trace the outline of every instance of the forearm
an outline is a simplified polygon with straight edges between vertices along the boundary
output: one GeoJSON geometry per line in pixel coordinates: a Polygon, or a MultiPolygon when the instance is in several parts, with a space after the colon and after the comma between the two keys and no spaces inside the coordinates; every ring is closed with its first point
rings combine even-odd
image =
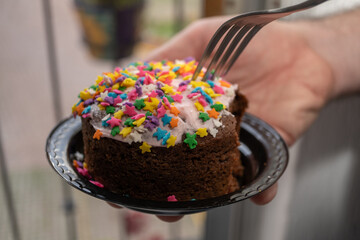
{"type": "Polygon", "coordinates": [[[360,92],[360,8],[352,11],[322,19],[320,20],[299,22],[299,29],[307,40],[310,46],[322,57],[327,61],[333,70],[334,84],[331,96],[335,97],[356,92],[360,92]]]}

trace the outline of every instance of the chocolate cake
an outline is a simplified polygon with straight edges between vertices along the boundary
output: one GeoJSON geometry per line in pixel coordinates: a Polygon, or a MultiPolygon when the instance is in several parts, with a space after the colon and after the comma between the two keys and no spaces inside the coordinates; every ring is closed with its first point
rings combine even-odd
{"type": "Polygon", "coordinates": [[[245,97],[238,92],[237,87],[219,78],[213,80],[201,81],[204,69],[197,80],[192,82],[191,78],[197,63],[188,59],[182,61],[136,62],[123,69],[117,68],[114,72],[106,73],[98,77],[95,84],[81,92],[79,96],[80,100],[73,108],[73,113],[82,117],[82,131],[84,143],[84,168],[97,184],[117,193],[136,198],[163,201],[186,201],[204,199],[223,195],[239,189],[238,179],[242,176],[243,169],[238,149],[240,121],[247,104],[245,97]]]}

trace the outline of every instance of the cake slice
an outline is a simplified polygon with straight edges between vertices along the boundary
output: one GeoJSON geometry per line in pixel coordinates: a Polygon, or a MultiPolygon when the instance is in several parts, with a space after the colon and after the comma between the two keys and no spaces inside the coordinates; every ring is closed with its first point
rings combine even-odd
{"type": "Polygon", "coordinates": [[[238,148],[240,121],[247,105],[245,97],[237,91],[237,87],[220,78],[201,82],[204,70],[195,82],[191,78],[197,63],[193,61],[179,61],[145,62],[136,62],[123,69],[116,68],[114,72],[105,73],[98,77],[95,84],[81,92],[79,96],[80,100],[73,108],[73,113],[82,117],[82,129],[84,144],[85,167],[92,177],[111,191],[136,198],[163,201],[184,201],[204,199],[223,195],[239,189],[238,179],[242,176],[243,169],[238,148]]]}

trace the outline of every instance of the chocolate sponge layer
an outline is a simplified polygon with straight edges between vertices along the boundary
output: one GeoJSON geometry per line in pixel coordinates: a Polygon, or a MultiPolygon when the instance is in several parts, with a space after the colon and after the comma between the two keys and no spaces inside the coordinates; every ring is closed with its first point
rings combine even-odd
{"type": "Polygon", "coordinates": [[[219,127],[216,137],[209,135],[202,138],[196,137],[198,144],[195,149],[191,149],[184,143],[177,144],[173,147],[152,147],[150,153],[141,154],[140,143],[134,143],[130,144],[104,137],[99,140],[93,139],[95,130],[88,119],[82,119],[82,131],[83,135],[85,160],[91,175],[108,189],[114,192],[128,195],[135,198],[167,201],[167,196],[174,195],[180,201],[195,199],[204,199],[223,195],[239,189],[238,178],[242,176],[243,168],[240,161],[240,154],[237,148],[239,141],[238,133],[240,120],[246,106],[246,100],[242,95],[238,95],[229,109],[236,115],[227,115],[222,117],[221,121],[225,127],[219,127]]]}

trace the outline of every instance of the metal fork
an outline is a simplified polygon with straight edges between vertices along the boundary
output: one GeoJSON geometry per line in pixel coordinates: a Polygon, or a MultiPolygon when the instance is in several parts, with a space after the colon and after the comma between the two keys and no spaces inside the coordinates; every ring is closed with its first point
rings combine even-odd
{"type": "Polygon", "coordinates": [[[193,75],[192,80],[196,80],[200,72],[203,67],[204,63],[208,61],[212,53],[220,40],[223,39],[209,64],[202,80],[203,81],[214,78],[216,76],[225,76],[229,70],[250,41],[260,29],[269,23],[275,20],[289,15],[295,12],[301,11],[318,5],[329,0],[309,0],[299,4],[287,7],[277,9],[267,10],[245,13],[232,18],[221,25],[210,40],[193,75]]]}

